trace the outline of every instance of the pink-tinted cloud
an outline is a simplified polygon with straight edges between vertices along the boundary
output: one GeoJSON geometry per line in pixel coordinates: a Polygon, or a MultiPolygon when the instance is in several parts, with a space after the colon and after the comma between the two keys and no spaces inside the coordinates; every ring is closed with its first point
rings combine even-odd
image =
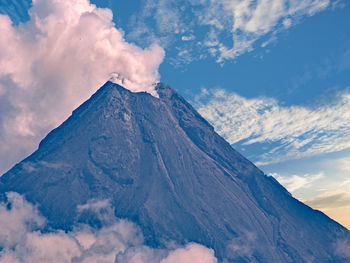
{"type": "Polygon", "coordinates": [[[101,219],[103,224],[102,228],[96,229],[86,225],[76,225],[73,231],[67,232],[59,230],[47,233],[40,231],[45,225],[45,220],[39,213],[36,207],[27,202],[21,195],[12,192],[7,194],[8,201],[0,204],[0,248],[0,263],[93,263],[97,262],[104,263],[182,263],[216,263],[217,260],[214,255],[214,251],[199,244],[191,243],[183,247],[174,247],[170,249],[155,249],[143,245],[143,237],[139,228],[133,223],[115,218],[113,209],[107,200],[94,201],[78,208],[82,210],[92,210],[97,216],[101,216],[100,210],[106,210],[112,212],[102,215],[101,219]],[[106,221],[106,215],[111,217],[106,221]]]}
{"type": "Polygon", "coordinates": [[[33,151],[42,137],[53,128],[61,123],[74,109],[91,96],[94,91],[112,77],[113,81],[133,91],[144,91],[156,95],[152,85],[159,80],[158,68],[164,57],[164,50],[156,44],[144,49],[125,41],[122,30],[116,29],[112,21],[112,12],[108,9],[98,8],[87,0],[33,0],[33,6],[30,10],[30,21],[14,26],[8,16],[0,15],[0,167],[0,173],[9,168],[16,161],[33,151]]]}

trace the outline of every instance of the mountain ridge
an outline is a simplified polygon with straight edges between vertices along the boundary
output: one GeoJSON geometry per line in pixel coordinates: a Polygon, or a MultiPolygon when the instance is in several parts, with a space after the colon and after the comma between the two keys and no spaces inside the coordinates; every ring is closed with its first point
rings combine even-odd
{"type": "Polygon", "coordinates": [[[147,93],[133,93],[114,83],[108,82],[87,101],[77,108],[65,122],[46,136],[40,144],[38,150],[11,169],[0,178],[0,193],[11,191],[22,193],[31,203],[39,203],[40,212],[49,219],[51,228],[69,229],[77,222],[99,225],[95,219],[77,214],[77,207],[93,199],[111,199],[117,217],[129,219],[141,227],[147,245],[161,247],[171,240],[178,243],[197,242],[214,249],[219,259],[237,262],[302,262],[308,260],[325,260],[317,262],[345,262],[333,252],[336,241],[340,238],[349,238],[349,231],[322,213],[316,211],[295,199],[273,178],[266,175],[230,146],[199,113],[174,90],[162,83],[155,86],[160,98],[154,97],[147,93]]]}

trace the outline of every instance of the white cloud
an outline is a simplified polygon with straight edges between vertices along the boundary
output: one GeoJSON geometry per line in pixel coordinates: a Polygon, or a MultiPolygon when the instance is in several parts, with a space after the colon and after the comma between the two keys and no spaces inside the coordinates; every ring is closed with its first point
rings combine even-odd
{"type": "Polygon", "coordinates": [[[349,186],[350,189],[350,179],[349,179],[347,180],[346,180],[340,183],[339,186],[340,187],[345,187],[349,186]]]}
{"type": "Polygon", "coordinates": [[[2,204],[0,206],[0,246],[5,246],[9,248],[15,247],[24,237],[27,231],[33,231],[38,227],[42,227],[45,221],[44,218],[39,215],[36,207],[31,205],[23,199],[23,197],[16,193],[12,192],[7,194],[7,200],[8,200],[6,205],[2,204]]]}
{"type": "Polygon", "coordinates": [[[330,6],[330,0],[295,0],[293,1],[285,0],[198,0],[176,1],[178,0],[155,0],[146,2],[144,10],[135,20],[135,25],[136,30],[131,35],[135,38],[140,38],[147,36],[158,37],[164,41],[164,44],[171,44],[175,35],[197,31],[196,27],[200,26],[202,31],[208,34],[201,39],[197,38],[212,56],[216,57],[219,62],[229,59],[233,59],[238,56],[253,49],[254,43],[262,37],[270,34],[274,34],[295,24],[303,17],[311,16],[325,9],[330,6]],[[155,29],[148,28],[146,21],[153,18],[157,26],[155,29]],[[213,43],[212,38],[218,40],[213,43]],[[226,41],[230,35],[230,41],[226,41]]]}
{"type": "Polygon", "coordinates": [[[313,174],[306,174],[302,176],[296,175],[288,176],[290,177],[281,176],[275,173],[271,173],[270,175],[277,179],[279,183],[286,187],[288,191],[292,192],[292,193],[299,189],[311,187],[314,182],[324,177],[323,173],[313,174]]]}
{"type": "Polygon", "coordinates": [[[91,200],[87,203],[83,205],[79,205],[77,208],[78,211],[81,212],[86,211],[84,210],[89,210],[94,212],[97,213],[97,212],[102,210],[103,209],[107,209],[108,211],[110,205],[109,200],[105,200],[107,199],[103,200],[91,200]]]}
{"type": "Polygon", "coordinates": [[[292,20],[289,18],[287,18],[283,20],[283,23],[284,27],[288,28],[289,27],[292,25],[292,20]]]}
{"type": "Polygon", "coordinates": [[[97,8],[86,0],[35,0],[30,11],[30,21],[14,26],[8,16],[0,15],[0,156],[0,173],[31,152],[45,134],[64,120],[69,114],[112,76],[116,82],[133,91],[145,91],[155,94],[153,84],[159,79],[158,68],[163,59],[164,53],[163,49],[157,45],[153,45],[146,49],[142,49],[125,41],[121,30],[116,29],[112,21],[112,12],[108,9],[97,8]]]}
{"type": "Polygon", "coordinates": [[[343,0],[335,0],[332,4],[332,10],[334,10],[340,8],[340,9],[345,7],[345,4],[343,0]]]}
{"type": "Polygon", "coordinates": [[[302,106],[280,106],[276,100],[268,98],[261,98],[247,99],[234,93],[229,93],[223,90],[212,90],[208,94],[197,97],[195,103],[199,113],[213,125],[218,133],[222,135],[230,144],[241,143],[245,145],[251,145],[255,143],[270,143],[272,149],[258,157],[257,164],[265,164],[315,155],[323,153],[339,151],[350,147],[350,128],[349,124],[350,116],[350,94],[347,92],[340,94],[336,100],[328,104],[320,105],[314,108],[302,106]]]}
{"type": "Polygon", "coordinates": [[[339,168],[341,170],[350,172],[350,157],[344,157],[346,158],[342,158],[338,160],[337,159],[335,166],[336,164],[339,168]]]}
{"type": "Polygon", "coordinates": [[[180,67],[187,64],[191,63],[194,59],[192,56],[192,54],[191,50],[189,50],[182,48],[177,49],[179,50],[177,54],[176,58],[170,58],[169,60],[171,64],[175,67],[180,67]]]}
{"type": "Polygon", "coordinates": [[[204,247],[197,244],[192,243],[183,248],[180,248],[170,252],[168,256],[159,263],[179,263],[177,262],[186,263],[217,263],[217,259],[214,256],[214,251],[212,250],[208,251],[208,249],[204,247]]]}
{"type": "MultiPolygon", "coordinates": [[[[54,263],[58,262],[63,263],[91,263],[95,262],[106,263],[147,263],[151,262],[158,263],[216,263],[217,260],[214,255],[214,251],[198,244],[190,243],[183,247],[174,247],[171,249],[154,249],[143,245],[143,237],[138,227],[127,221],[114,218],[112,213],[108,223],[104,222],[103,228],[95,229],[85,225],[76,225],[73,231],[67,232],[57,230],[53,232],[42,232],[41,230],[44,226],[44,218],[40,216],[36,208],[24,200],[23,197],[16,193],[7,193],[8,202],[0,203],[0,246],[2,249],[0,252],[0,263],[54,263]]],[[[92,209],[93,212],[98,212],[99,209],[104,209],[110,206],[108,201],[96,201],[89,203],[81,209],[92,209]]]]}
{"type": "Polygon", "coordinates": [[[184,41],[190,41],[195,40],[195,36],[192,34],[188,34],[190,35],[185,35],[180,38],[184,41]]]}

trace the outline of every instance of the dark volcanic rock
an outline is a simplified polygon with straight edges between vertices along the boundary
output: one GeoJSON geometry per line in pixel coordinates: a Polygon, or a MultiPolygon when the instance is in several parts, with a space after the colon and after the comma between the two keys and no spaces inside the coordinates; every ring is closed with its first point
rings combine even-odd
{"type": "Polygon", "coordinates": [[[133,93],[108,81],[103,87],[86,102],[73,112],[72,116],[59,127],[51,132],[40,144],[38,150],[1,177],[1,192],[14,191],[21,193],[31,202],[40,204],[39,209],[49,220],[50,227],[69,229],[77,222],[93,222],[87,217],[80,217],[76,207],[92,199],[110,199],[115,209],[116,217],[131,219],[141,227],[147,244],[156,247],[161,247],[171,240],[181,244],[193,241],[215,249],[218,259],[236,262],[345,262],[334,254],[336,240],[349,237],[349,231],[320,212],[315,211],[292,197],[274,178],[265,175],[250,162],[233,149],[177,92],[162,84],[157,85],[159,99],[145,93],[133,93]]]}

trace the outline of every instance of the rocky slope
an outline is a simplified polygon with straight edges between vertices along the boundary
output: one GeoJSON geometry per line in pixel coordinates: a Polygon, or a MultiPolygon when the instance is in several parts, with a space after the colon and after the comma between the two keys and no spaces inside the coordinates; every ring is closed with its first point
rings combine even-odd
{"type": "Polygon", "coordinates": [[[265,175],[250,162],[233,149],[177,92],[162,84],[157,85],[158,99],[146,93],[133,93],[108,81],[101,89],[75,111],[67,121],[47,135],[36,152],[18,164],[0,178],[0,192],[16,191],[24,195],[30,202],[39,204],[39,209],[49,220],[49,227],[69,229],[77,222],[83,222],[99,227],[99,221],[92,215],[78,213],[77,206],[85,203],[92,199],[110,199],[115,209],[115,216],[126,218],[140,225],[148,245],[161,248],[170,242],[182,244],[193,241],[214,249],[219,260],[231,262],[347,262],[336,254],[337,241],[349,237],[349,231],[320,212],[314,210],[295,199],[273,178],[265,175]]]}

